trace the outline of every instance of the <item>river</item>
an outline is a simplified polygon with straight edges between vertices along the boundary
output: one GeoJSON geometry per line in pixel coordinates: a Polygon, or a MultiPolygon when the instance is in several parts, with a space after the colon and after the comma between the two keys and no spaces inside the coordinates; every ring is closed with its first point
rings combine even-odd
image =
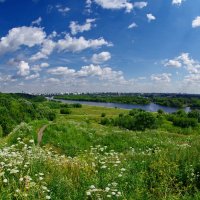
{"type": "MultiPolygon", "coordinates": [[[[152,112],[156,112],[160,109],[167,113],[171,113],[175,112],[180,109],[178,108],[162,106],[154,103],[151,103],[147,105],[128,104],[116,103],[110,103],[98,102],[84,101],[66,100],[59,99],[54,99],[52,100],[60,101],[64,103],[79,103],[85,105],[98,106],[102,107],[115,108],[128,109],[130,110],[135,108],[139,109],[143,109],[143,110],[152,112]]],[[[190,111],[190,107],[188,107],[184,108],[185,111],[188,112],[190,111]]],[[[53,98],[47,98],[50,100],[53,98]]]]}

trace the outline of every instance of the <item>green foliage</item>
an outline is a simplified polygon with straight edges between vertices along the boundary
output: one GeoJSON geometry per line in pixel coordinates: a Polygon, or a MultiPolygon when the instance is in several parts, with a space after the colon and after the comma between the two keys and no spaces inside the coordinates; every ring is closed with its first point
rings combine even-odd
{"type": "Polygon", "coordinates": [[[101,124],[104,125],[112,124],[116,126],[117,126],[131,130],[139,130],[143,131],[146,129],[153,129],[157,127],[157,120],[156,116],[152,113],[144,111],[140,109],[134,109],[129,112],[129,115],[118,115],[120,116],[114,119],[115,120],[111,119],[105,118],[101,120],[101,124]]]}
{"type": "Polygon", "coordinates": [[[57,104],[51,102],[47,102],[45,98],[41,96],[37,97],[37,96],[21,94],[0,94],[0,126],[1,126],[3,130],[3,134],[5,135],[9,134],[16,125],[21,123],[22,122],[29,122],[35,119],[47,119],[51,121],[55,119],[56,117],[55,110],[54,112],[51,108],[57,104]]]}
{"type": "Polygon", "coordinates": [[[199,123],[200,121],[200,111],[198,110],[193,110],[189,112],[188,115],[189,118],[194,118],[198,120],[199,123]]]}
{"type": "Polygon", "coordinates": [[[105,117],[106,115],[106,113],[101,113],[101,117],[105,117]]]}
{"type": "Polygon", "coordinates": [[[67,108],[61,108],[60,110],[60,114],[71,114],[71,110],[67,108]]]}
{"type": "Polygon", "coordinates": [[[82,108],[82,104],[78,103],[75,103],[70,105],[74,108],[82,108]]]}
{"type": "Polygon", "coordinates": [[[180,117],[176,117],[176,116],[172,118],[172,121],[174,125],[182,128],[196,127],[198,123],[197,119],[192,118],[180,117]]]}
{"type": "Polygon", "coordinates": [[[94,94],[87,94],[75,95],[72,94],[68,95],[60,95],[53,97],[57,99],[74,100],[86,101],[101,102],[113,102],[118,103],[135,104],[141,104],[145,105],[150,103],[149,99],[141,96],[127,96],[129,95],[124,96],[120,96],[106,95],[100,94],[102,95],[94,94]]]}

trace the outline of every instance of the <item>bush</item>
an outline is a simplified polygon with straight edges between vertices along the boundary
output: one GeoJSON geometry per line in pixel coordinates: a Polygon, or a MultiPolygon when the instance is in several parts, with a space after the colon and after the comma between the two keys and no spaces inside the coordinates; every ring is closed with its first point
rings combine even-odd
{"type": "Polygon", "coordinates": [[[71,114],[71,111],[67,108],[61,108],[60,110],[60,114],[71,114]]]}
{"type": "Polygon", "coordinates": [[[107,118],[102,118],[100,124],[105,125],[109,125],[110,124],[110,120],[107,118]]]}
{"type": "Polygon", "coordinates": [[[82,108],[82,104],[78,103],[75,103],[71,105],[73,106],[71,107],[76,108],[82,108]]]}
{"type": "Polygon", "coordinates": [[[48,114],[47,119],[51,121],[55,120],[56,118],[56,113],[52,111],[51,110],[48,114]]]}
{"type": "Polygon", "coordinates": [[[105,117],[106,115],[107,114],[103,113],[102,112],[101,117],[105,117]]]}
{"type": "Polygon", "coordinates": [[[156,118],[153,113],[147,112],[142,112],[138,113],[135,117],[135,128],[136,130],[140,130],[144,131],[146,129],[152,129],[156,128],[157,124],[156,122],[157,122],[156,118]]]}
{"type": "Polygon", "coordinates": [[[173,121],[173,125],[176,126],[183,128],[196,127],[198,123],[197,119],[192,118],[178,117],[174,117],[172,123],[173,121]]]}
{"type": "Polygon", "coordinates": [[[189,112],[188,115],[189,118],[194,118],[198,120],[199,123],[200,121],[200,111],[196,110],[193,110],[189,112]]]}

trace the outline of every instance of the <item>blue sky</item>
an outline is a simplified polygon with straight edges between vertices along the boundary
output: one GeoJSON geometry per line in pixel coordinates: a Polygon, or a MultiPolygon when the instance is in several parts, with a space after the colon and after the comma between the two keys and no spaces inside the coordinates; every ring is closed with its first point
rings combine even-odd
{"type": "Polygon", "coordinates": [[[52,0],[22,0],[18,1],[12,0],[0,0],[0,92],[30,92],[39,93],[62,92],[167,92],[200,93],[200,53],[200,0],[150,0],[146,1],[134,0],[62,0],[58,1],[52,0]]]}

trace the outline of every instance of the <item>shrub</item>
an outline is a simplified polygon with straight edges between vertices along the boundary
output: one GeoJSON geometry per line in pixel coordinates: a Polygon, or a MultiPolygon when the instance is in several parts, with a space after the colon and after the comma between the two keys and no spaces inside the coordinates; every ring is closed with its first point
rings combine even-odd
{"type": "Polygon", "coordinates": [[[82,104],[78,103],[75,103],[71,105],[73,106],[71,107],[76,108],[82,108],[82,104]]]}
{"type": "Polygon", "coordinates": [[[173,125],[176,126],[183,128],[186,128],[193,127],[197,126],[198,122],[197,119],[192,118],[178,117],[174,117],[172,123],[173,121],[173,125]]]}
{"type": "Polygon", "coordinates": [[[107,115],[105,113],[101,113],[101,117],[105,117],[107,115]]]}
{"type": "Polygon", "coordinates": [[[67,108],[61,108],[60,110],[60,114],[71,114],[71,111],[67,108]]]}
{"type": "Polygon", "coordinates": [[[136,130],[140,130],[151,129],[156,128],[157,124],[156,122],[157,122],[156,118],[153,113],[147,112],[142,112],[138,113],[135,117],[135,128],[136,130]]]}
{"type": "Polygon", "coordinates": [[[200,121],[200,111],[196,110],[193,110],[189,112],[188,115],[189,118],[194,118],[198,120],[199,123],[200,121]]]}

